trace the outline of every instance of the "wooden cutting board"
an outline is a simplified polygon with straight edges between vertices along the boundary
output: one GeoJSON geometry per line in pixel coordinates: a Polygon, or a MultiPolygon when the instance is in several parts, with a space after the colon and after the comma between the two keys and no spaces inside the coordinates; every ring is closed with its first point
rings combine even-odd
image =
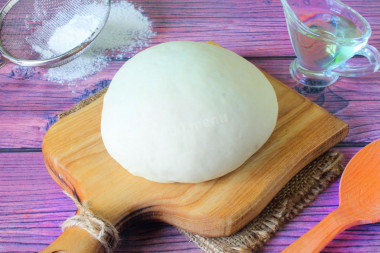
{"type": "MultiPolygon", "coordinates": [[[[218,179],[196,184],[173,183],[169,184],[151,182],[142,178],[131,175],[109,156],[102,142],[100,131],[100,125],[103,97],[80,110],[60,120],[49,129],[43,141],[43,153],[46,165],[51,176],[62,188],[82,201],[88,200],[94,213],[107,219],[117,227],[121,227],[124,222],[136,216],[144,216],[144,218],[161,220],[192,232],[207,236],[227,236],[237,231],[259,214],[275,195],[297,172],[314,159],[342,140],[348,134],[348,125],[266,73],[276,92],[279,104],[279,116],[275,131],[265,145],[238,169],[218,179]]],[[[69,228],[51,245],[47,248],[46,252],[61,250],[68,252],[98,252],[100,245],[83,230],[76,228],[69,228]]]]}

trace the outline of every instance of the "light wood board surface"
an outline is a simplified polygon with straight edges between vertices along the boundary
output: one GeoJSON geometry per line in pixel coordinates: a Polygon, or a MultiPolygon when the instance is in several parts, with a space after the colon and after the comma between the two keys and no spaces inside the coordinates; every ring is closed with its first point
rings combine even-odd
{"type": "MultiPolygon", "coordinates": [[[[161,220],[193,232],[208,236],[223,236],[232,234],[241,228],[256,216],[285,184],[305,165],[343,139],[348,134],[348,125],[269,75],[267,75],[276,92],[279,104],[279,116],[275,131],[265,145],[246,162],[243,166],[221,178],[198,184],[165,184],[153,182],[131,175],[109,156],[102,142],[100,131],[100,125],[103,97],[97,100],[79,111],[60,120],[50,128],[43,141],[43,152],[46,165],[54,180],[64,189],[70,193],[78,196],[81,201],[88,200],[94,213],[107,219],[117,226],[136,216],[143,215],[147,218],[161,220]]],[[[72,231],[78,232],[78,229],[68,229],[65,233],[72,231]]]]}

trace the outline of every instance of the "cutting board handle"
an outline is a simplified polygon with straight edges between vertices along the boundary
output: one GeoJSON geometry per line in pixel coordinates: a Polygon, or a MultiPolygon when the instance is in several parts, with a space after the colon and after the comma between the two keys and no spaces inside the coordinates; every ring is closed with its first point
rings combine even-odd
{"type": "Polygon", "coordinates": [[[319,223],[284,250],[283,249],[282,253],[312,253],[319,252],[337,235],[341,232],[350,227],[356,225],[360,223],[353,214],[352,210],[339,207],[333,211],[329,214],[319,223]]]}
{"type": "Polygon", "coordinates": [[[75,227],[70,227],[65,230],[56,240],[45,249],[40,252],[45,253],[54,253],[52,252],[61,253],[89,253],[87,252],[96,253],[100,253],[104,252],[102,247],[98,240],[94,238],[86,231],[82,229],[75,227]]]}
{"type": "Polygon", "coordinates": [[[83,203],[76,197],[65,191],[63,192],[74,201],[78,209],[75,215],[66,220],[62,225],[63,232],[52,244],[41,252],[66,253],[85,253],[89,252],[94,253],[107,252],[112,252],[112,248],[116,247],[119,239],[118,232],[111,222],[103,219],[99,216],[93,213],[93,210],[91,210],[87,201],[83,201],[83,203]],[[109,239],[113,239],[114,242],[111,246],[108,241],[109,239]]]}

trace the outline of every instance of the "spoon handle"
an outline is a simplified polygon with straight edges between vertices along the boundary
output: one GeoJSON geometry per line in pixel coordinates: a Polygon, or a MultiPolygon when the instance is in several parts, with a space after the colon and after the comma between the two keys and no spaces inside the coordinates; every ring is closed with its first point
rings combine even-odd
{"type": "Polygon", "coordinates": [[[324,219],[284,250],[283,249],[282,253],[295,253],[300,252],[304,253],[309,252],[319,252],[337,235],[341,232],[350,227],[359,224],[358,220],[353,217],[351,209],[346,209],[339,207],[323,218],[324,219]]]}

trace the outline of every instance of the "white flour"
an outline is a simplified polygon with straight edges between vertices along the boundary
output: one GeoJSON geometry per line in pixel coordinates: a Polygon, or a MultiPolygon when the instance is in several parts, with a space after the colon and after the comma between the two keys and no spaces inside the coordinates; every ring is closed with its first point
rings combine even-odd
{"type": "Polygon", "coordinates": [[[76,14],[68,23],[62,26],[57,28],[49,39],[47,45],[47,49],[42,48],[40,43],[33,43],[32,46],[33,49],[40,54],[43,59],[48,59],[54,56],[60,55],[76,47],[87,40],[94,31],[98,28],[100,21],[96,16],[92,15],[80,15],[76,14]]]}
{"type": "MultiPolygon", "coordinates": [[[[57,67],[48,69],[46,76],[48,80],[63,83],[79,79],[83,79],[101,70],[108,65],[110,58],[117,58],[130,57],[134,49],[146,46],[148,41],[154,34],[151,23],[148,18],[143,15],[140,10],[136,9],[131,3],[124,1],[120,2],[112,2],[110,14],[108,21],[102,31],[86,51],[77,58],[67,64],[57,67]]],[[[52,36],[50,37],[48,42],[49,50],[43,50],[37,45],[32,45],[33,48],[44,57],[48,57],[52,52],[61,53],[66,51],[76,45],[91,33],[98,25],[99,20],[92,16],[85,16],[75,15],[68,23],[56,29],[52,36]]]]}
{"type": "Polygon", "coordinates": [[[84,15],[84,16],[76,14],[67,24],[56,29],[54,33],[50,38],[48,42],[49,49],[58,54],[62,54],[74,48],[83,42],[90,37],[93,32],[95,32],[99,25],[100,21],[96,16],[90,15],[84,15]]]}

